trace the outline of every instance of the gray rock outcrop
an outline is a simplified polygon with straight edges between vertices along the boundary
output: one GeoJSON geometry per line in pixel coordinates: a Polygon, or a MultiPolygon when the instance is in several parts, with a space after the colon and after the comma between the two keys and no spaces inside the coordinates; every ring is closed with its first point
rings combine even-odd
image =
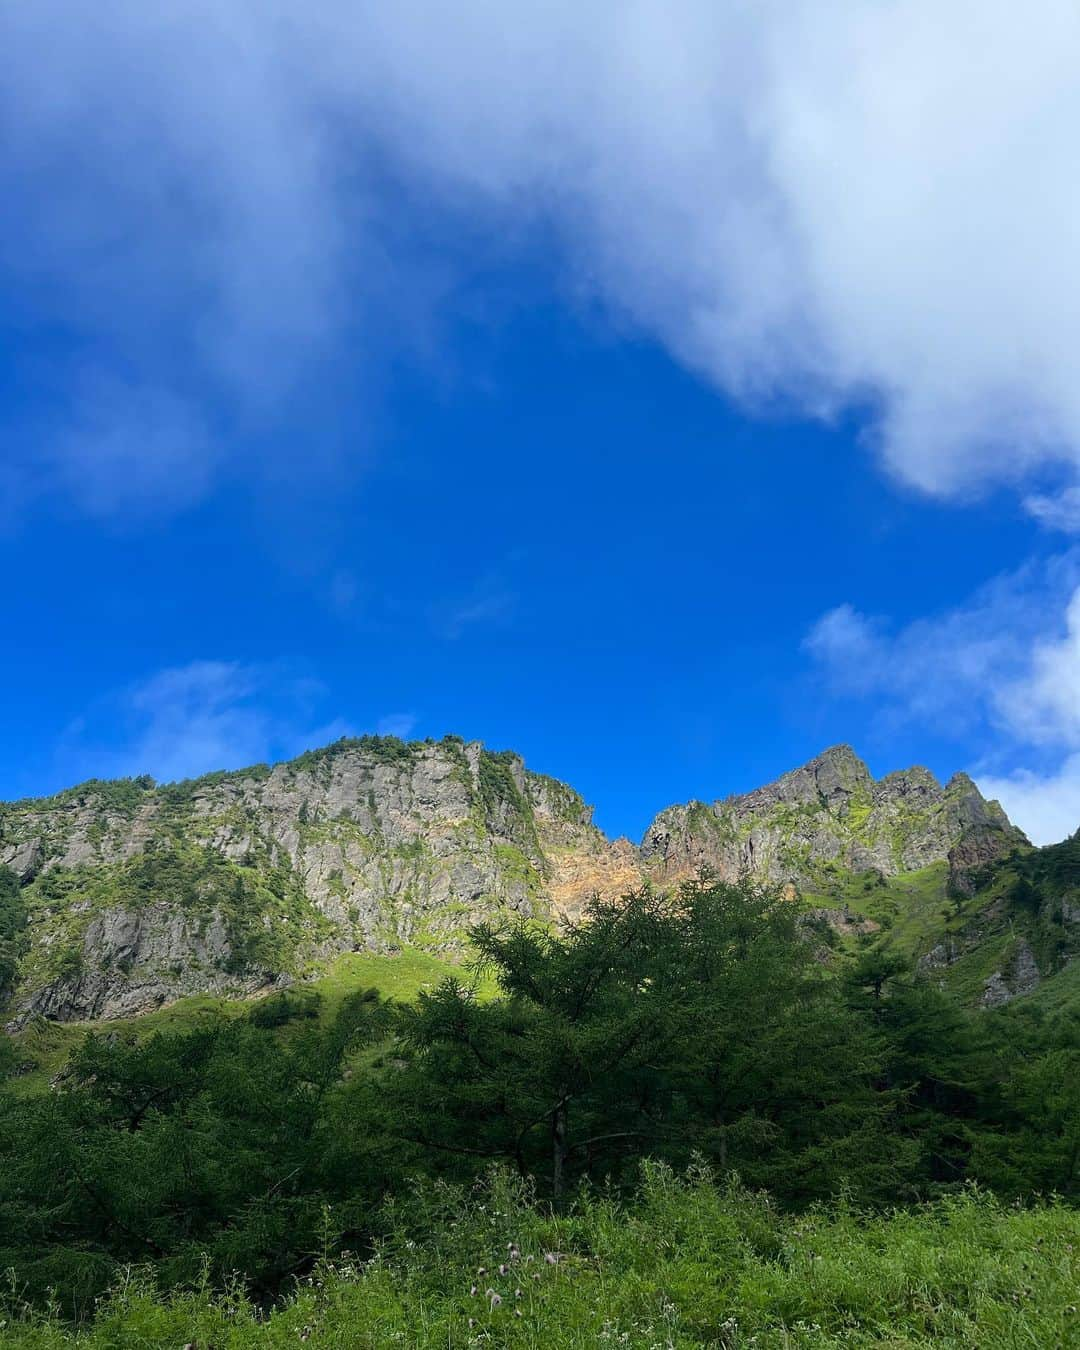
{"type": "Polygon", "coordinates": [[[837,746],[765,787],[709,805],[701,803],[670,807],[657,817],[642,840],[641,854],[650,874],[664,881],[692,874],[705,864],[726,880],[747,873],[773,881],[791,881],[810,890],[827,883],[830,871],[877,872],[888,878],[942,861],[970,835],[981,842],[968,853],[958,853],[958,870],[965,864],[1028,843],[1022,833],[1013,827],[997,803],[986,801],[968,775],[956,774],[943,788],[928,770],[918,767],[875,779],[849,746],[837,746]]]}
{"type": "MultiPolygon", "coordinates": [[[[749,875],[823,896],[842,874],[875,872],[886,878],[948,860],[958,888],[995,857],[1025,840],[963,774],[942,787],[925,768],[874,778],[849,746],[836,747],[763,788],[721,802],[670,807],[656,818],[639,847],[603,836],[581,796],[560,781],[529,771],[519,757],[449,737],[434,743],[368,737],[343,741],[288,762],[158,787],[149,779],[86,783],[50,798],[0,805],[0,862],[16,872],[27,911],[24,950],[7,1016],[17,1025],[36,1015],[70,1021],[133,1015],[193,992],[246,993],[311,974],[336,955],[347,951],[394,952],[408,946],[450,956],[462,950],[470,924],[513,917],[577,918],[591,894],[615,897],[647,880],[664,886],[708,867],[725,880],[749,875]]],[[[819,916],[841,935],[867,931],[860,916],[825,905],[819,916]]]]}
{"type": "Polygon", "coordinates": [[[1026,941],[1021,940],[1017,945],[1007,969],[993,972],[986,981],[981,1001],[983,1007],[990,1008],[1001,1006],[1017,997],[1033,992],[1041,982],[1041,975],[1033,951],[1026,941]]]}
{"type": "Polygon", "coordinates": [[[302,974],[306,965],[348,950],[393,951],[412,944],[436,953],[460,950],[467,926],[482,919],[579,912],[590,892],[617,894],[638,880],[635,851],[625,841],[609,842],[592,823],[591,809],[566,785],[527,770],[519,757],[455,739],[407,744],[390,738],[360,738],[277,765],[157,788],[152,782],[89,783],[53,798],[0,808],[0,859],[19,874],[28,903],[30,951],[13,1007],[17,1022],[37,1013],[61,1020],[129,1015],[193,991],[246,992],[276,979],[302,974]],[[213,907],[232,888],[242,900],[213,907]]]}

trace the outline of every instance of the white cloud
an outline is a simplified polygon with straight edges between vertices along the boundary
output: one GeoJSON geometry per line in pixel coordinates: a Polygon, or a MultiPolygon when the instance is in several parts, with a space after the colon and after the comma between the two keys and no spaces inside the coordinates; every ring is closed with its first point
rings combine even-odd
{"type": "Polygon", "coordinates": [[[1080,587],[1077,587],[1066,608],[1062,633],[1060,623],[1054,626],[1060,630],[1035,643],[1028,667],[1020,677],[1006,682],[996,695],[996,707],[1002,719],[1020,740],[1040,745],[1080,747],[1080,587]]]}
{"type": "Polygon", "coordinates": [[[1011,819],[1022,824],[1030,839],[1037,844],[1054,843],[1066,838],[1080,829],[1080,753],[1066,758],[1058,771],[1043,776],[1021,769],[1003,778],[981,773],[978,778],[979,786],[986,797],[998,799],[1011,819]]]}
{"type": "Polygon", "coordinates": [[[971,771],[987,794],[999,797],[1016,822],[1039,843],[1062,837],[1080,826],[1080,555],[1071,552],[1040,568],[1032,565],[983,587],[965,606],[897,628],[842,605],[824,615],[813,627],[804,644],[819,665],[833,694],[873,698],[884,722],[915,721],[922,729],[945,739],[966,740],[982,747],[971,771]]]}
{"type": "Polygon", "coordinates": [[[339,718],[317,725],[311,720],[323,689],[314,681],[294,677],[272,667],[203,660],[159,671],[143,681],[104,698],[68,728],[59,749],[60,766],[72,777],[114,777],[148,773],[163,782],[292,756],[349,734],[349,725],[339,718]]]}
{"type": "Polygon", "coordinates": [[[51,442],[46,453],[46,486],[65,488],[89,516],[166,514],[189,504],[203,494],[214,472],[216,458],[211,439],[196,410],[168,391],[144,386],[126,386],[107,381],[89,383],[78,395],[67,426],[51,442]]]}
{"type": "Polygon", "coordinates": [[[977,592],[967,604],[928,618],[920,618],[898,628],[844,604],[826,613],[813,627],[804,643],[838,694],[882,695],[893,716],[916,720],[941,735],[963,730],[978,722],[1018,724],[1023,704],[1018,690],[1032,686],[1034,652],[1058,622],[1077,578],[1077,563],[1061,559],[1046,570],[1030,566],[997,579],[977,592]]]}
{"type": "MultiPolygon", "coordinates": [[[[462,213],[505,242],[539,221],[562,236],[572,286],[596,297],[727,391],[752,402],[780,398],[821,416],[852,405],[873,410],[874,438],[895,474],[932,493],[963,494],[1057,460],[1074,470],[1080,451],[1080,183],[1075,172],[1080,11],[1068,0],[1023,7],[1005,0],[834,0],[763,0],[757,5],[720,5],[711,0],[524,0],[509,11],[496,1],[299,4],[298,0],[185,0],[164,9],[132,0],[38,0],[0,13],[0,75],[9,153],[4,189],[23,206],[9,249],[17,278],[129,358],[168,314],[192,359],[255,402],[282,388],[339,333],[419,282],[392,244],[396,222],[379,218],[386,169],[425,213],[462,213]]],[[[146,355],[160,384],[177,351],[146,355]]]]}
{"type": "Polygon", "coordinates": [[[378,735],[407,739],[416,727],[418,719],[413,713],[392,713],[384,716],[377,721],[376,731],[378,735]]]}
{"type": "Polygon", "coordinates": [[[1080,486],[1072,486],[1061,491],[1059,495],[1033,494],[1024,499],[1024,506],[1027,512],[1047,528],[1071,534],[1080,534],[1080,486]]]}
{"type": "Polygon", "coordinates": [[[214,769],[258,762],[267,757],[272,739],[271,719],[253,701],[261,685],[258,672],[235,663],[199,661],[183,667],[164,670],[129,691],[127,701],[130,721],[138,728],[133,742],[123,753],[134,772],[149,772],[164,780],[184,778],[214,769]]]}

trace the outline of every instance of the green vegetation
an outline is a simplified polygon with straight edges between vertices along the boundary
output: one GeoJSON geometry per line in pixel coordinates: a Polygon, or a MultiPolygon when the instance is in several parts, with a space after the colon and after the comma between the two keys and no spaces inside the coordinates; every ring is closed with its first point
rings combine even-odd
{"type": "MultiPolygon", "coordinates": [[[[137,1018],[78,1023],[58,1023],[35,1017],[23,1031],[0,1040],[0,1046],[10,1051],[12,1075],[5,1090],[21,1098],[36,1097],[49,1090],[51,1081],[61,1076],[66,1063],[89,1032],[107,1036],[118,1035],[139,1044],[156,1034],[185,1034],[215,1021],[241,1018],[252,1013],[265,1002],[273,1002],[277,994],[254,1000],[201,994],[186,997],[137,1018]]],[[[284,992],[286,997],[312,998],[317,1015],[323,1023],[335,1016],[345,1000],[372,987],[385,1000],[412,1001],[422,992],[431,991],[448,978],[462,978],[462,966],[409,947],[396,954],[345,953],[325,965],[318,977],[284,992]]],[[[475,982],[478,998],[491,998],[498,990],[491,977],[479,976],[475,982]]]]}
{"type": "Polygon", "coordinates": [[[1040,970],[1050,973],[1061,969],[1080,949],[1080,857],[1080,837],[1079,833],[1057,845],[1037,849],[1016,851],[1003,863],[986,869],[975,879],[981,888],[976,900],[980,911],[995,906],[1007,914],[1012,932],[1026,940],[1034,953],[1040,970]]]}
{"type": "Polygon", "coordinates": [[[49,797],[27,798],[0,805],[0,838],[4,837],[3,830],[4,818],[15,816],[29,810],[43,810],[49,808],[82,805],[91,801],[103,811],[130,817],[138,808],[147,794],[155,789],[155,780],[147,774],[136,777],[111,780],[91,779],[49,797]]]}
{"type": "Polygon", "coordinates": [[[1067,1347],[1080,1341],[1076,1293],[1080,1280],[1080,1214],[1056,1205],[1016,1210],[974,1191],[905,1212],[868,1215],[843,1204],[796,1216],[783,1213],[768,1197],[718,1182],[699,1166],[684,1178],[653,1164],[633,1197],[587,1196],[558,1216],[536,1209],[526,1187],[497,1172],[469,1193],[449,1186],[424,1186],[380,1214],[382,1236],[369,1259],[337,1258],[319,1264],[280,1306],[269,1311],[237,1289],[216,1298],[205,1285],[164,1298],[143,1271],[128,1274],[79,1338],[61,1323],[11,1309],[3,1343],[26,1350],[123,1350],[189,1345],[227,1350],[313,1345],[368,1350],[397,1345],[423,1350],[492,1345],[514,1350],[593,1350],[598,1347],[792,1350],[840,1346],[936,1347],[943,1350],[1067,1347]]]}
{"type": "Polygon", "coordinates": [[[519,883],[532,901],[539,901],[544,876],[534,861],[515,845],[495,843],[492,850],[503,878],[512,883],[519,883]]]}
{"type": "MultiPolygon", "coordinates": [[[[112,780],[91,779],[48,797],[30,798],[0,804],[0,842],[16,840],[26,823],[25,816],[46,817],[59,813],[60,819],[35,818],[32,828],[42,831],[48,840],[63,832],[66,823],[62,817],[71,808],[90,806],[101,814],[91,825],[91,832],[101,832],[113,818],[129,821],[148,800],[154,800],[173,821],[186,819],[195,798],[212,788],[227,783],[266,782],[275,767],[264,763],[233,770],[220,770],[194,778],[159,784],[148,775],[112,780]]],[[[406,742],[396,737],[367,735],[357,738],[341,738],[328,746],[305,752],[284,765],[293,776],[302,771],[316,771],[325,768],[343,751],[360,751],[375,764],[412,765],[424,746],[439,744],[448,754],[457,754],[464,763],[463,742],[457,737],[446,737],[442,741],[406,742]]]]}
{"type": "MultiPolygon", "coordinates": [[[[411,1003],[420,993],[432,991],[447,979],[463,979],[464,968],[447,960],[411,947],[392,955],[365,953],[348,953],[336,958],[311,986],[323,999],[327,1007],[336,1008],[346,998],[360,988],[374,987],[382,998],[411,1003]]],[[[482,979],[476,982],[481,997],[493,995],[496,987],[491,979],[482,979]]]]}
{"type": "MultiPolygon", "coordinates": [[[[908,960],[916,961],[936,950],[935,979],[944,980],[961,1001],[974,1005],[982,999],[988,978],[997,971],[1008,976],[1027,947],[1042,976],[1057,979],[1080,949],[1080,840],[1074,839],[1042,849],[1020,849],[986,868],[975,878],[978,888],[971,896],[950,891],[948,865],[944,862],[887,878],[875,872],[854,873],[838,867],[819,869],[817,884],[802,893],[802,902],[810,908],[848,908],[854,918],[866,917],[879,926],[879,941],[908,960]]],[[[863,938],[841,938],[849,950],[858,950],[863,938]]]]}
{"type": "Polygon", "coordinates": [[[940,862],[919,870],[886,878],[874,871],[856,873],[837,868],[821,870],[821,886],[804,893],[804,902],[813,907],[849,907],[853,913],[869,918],[887,933],[889,945],[907,958],[914,959],[924,954],[939,938],[945,927],[944,911],[947,901],[948,864],[940,862]]]}
{"type": "MultiPolygon", "coordinates": [[[[817,800],[777,807],[772,862],[803,880],[802,894],[703,877],[670,895],[644,890],[590,905],[581,923],[556,931],[542,911],[547,862],[538,842],[569,853],[588,810],[570,788],[522,771],[519,759],[441,741],[439,835],[423,803],[379,805],[376,778],[408,776],[430,744],[367,736],[311,753],[280,772],[280,805],[300,841],[259,821],[257,769],[156,788],[149,780],[83,785],[54,809],[0,816],[5,844],[44,843],[18,855],[26,884],[0,869],[0,1000],[61,976],[90,989],[152,974],[165,993],[200,987],[200,971],[126,956],[143,917],[147,949],[171,960],[154,924],[179,925],[182,950],[200,952],[218,987],[247,988],[261,971],[265,997],[188,996],[137,1019],[79,1026],[36,1019],[0,1043],[0,1270],[11,1271],[0,1307],[0,1342],[20,1346],[293,1345],[716,1347],[860,1345],[1077,1346],[1080,1158],[1080,842],[1022,850],[986,869],[973,896],[951,892],[946,862],[889,878],[821,860],[814,833],[840,828],[876,848],[904,843],[904,812],[881,821],[857,792],[840,824],[817,800]],[[989,1012],[979,1007],[991,975],[1030,984],[1036,963],[1045,978],[1034,994],[989,1012]],[[343,749],[362,753],[349,809],[323,790],[343,749]],[[449,894],[432,885],[452,852],[479,882],[449,894]],[[327,955],[334,944],[373,930],[382,952],[327,955]],[[154,823],[131,858],[119,847],[133,813],[154,823]],[[337,931],[305,893],[300,874],[321,878],[337,931]]],[[[706,857],[738,844],[754,822],[696,802],[674,815],[706,857]]]]}
{"type": "Polygon", "coordinates": [[[591,822],[592,812],[578,792],[566,784],[545,774],[527,771],[527,780],[541,790],[546,797],[553,815],[562,822],[574,825],[587,825],[591,822]]]}
{"type": "Polygon", "coordinates": [[[408,766],[415,761],[423,743],[405,741],[395,736],[366,735],[358,738],[343,737],[327,746],[305,752],[288,762],[289,771],[294,775],[302,771],[315,771],[329,764],[339,753],[356,750],[360,751],[377,764],[408,766]]]}
{"type": "Polygon", "coordinates": [[[26,903],[14,874],[6,868],[0,867],[0,1008],[4,1004],[17,976],[26,945],[25,934],[27,919],[26,903]]]}
{"type": "Polygon", "coordinates": [[[865,792],[858,795],[853,795],[849,802],[846,820],[848,827],[857,835],[862,834],[867,827],[873,808],[873,804],[869,794],[865,792]]]}
{"type": "Polygon", "coordinates": [[[699,801],[694,801],[689,804],[687,812],[687,829],[693,836],[711,838],[714,843],[721,846],[736,840],[736,831],[729,816],[723,812],[719,813],[707,804],[699,801]]]}
{"type": "Polygon", "coordinates": [[[515,766],[520,766],[520,759],[510,751],[494,752],[482,750],[479,757],[478,774],[482,809],[488,826],[497,826],[500,833],[509,837],[533,855],[540,856],[540,850],[532,808],[519,788],[513,772],[515,766]]]}
{"type": "Polygon", "coordinates": [[[196,778],[179,780],[160,785],[156,790],[165,809],[170,811],[187,810],[198,795],[219,784],[231,782],[263,782],[270,776],[271,766],[264,762],[236,770],[218,770],[196,778]]]}
{"type": "Polygon", "coordinates": [[[915,976],[902,957],[869,943],[822,968],[791,904],[774,891],[699,881],[666,898],[646,890],[591,907],[584,922],[557,934],[531,923],[475,927],[472,973],[412,951],[389,957],[343,956],[326,978],[250,1003],[192,999],[126,1026],[112,1022],[89,1034],[35,1023],[0,1065],[0,1265],[12,1270],[9,1343],[61,1347],[79,1333],[87,1346],[275,1344],[306,1337],[330,1345],[472,1345],[598,1345],[1067,1344],[1073,1334],[1080,1191],[1080,1009],[1029,1003],[978,1015],[915,976]],[[52,1090],[30,1090],[21,1066],[34,1043],[51,1061],[52,1090]],[[420,990],[409,1004],[385,997],[420,990]]]}
{"type": "Polygon", "coordinates": [[[156,903],[206,923],[219,915],[228,940],[227,970],[259,969],[277,972],[295,970],[301,955],[301,937],[309,944],[325,931],[325,922],[306,900],[293,873],[266,865],[250,866],[232,862],[215,851],[192,844],[153,845],[123,862],[71,868],[53,867],[43,872],[18,893],[30,921],[48,933],[48,941],[39,939],[22,964],[22,976],[39,984],[78,972],[84,959],[83,936],[95,917],[112,910],[140,911],[156,903]]]}

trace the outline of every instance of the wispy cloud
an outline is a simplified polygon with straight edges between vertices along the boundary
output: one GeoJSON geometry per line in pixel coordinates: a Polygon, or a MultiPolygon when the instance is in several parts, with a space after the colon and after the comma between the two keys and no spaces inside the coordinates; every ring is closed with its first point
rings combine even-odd
{"type": "Polygon", "coordinates": [[[453,640],[460,638],[469,630],[478,626],[493,625],[504,625],[512,619],[518,604],[518,594],[508,583],[500,570],[496,569],[487,573],[478,580],[466,595],[442,607],[435,615],[435,628],[443,637],[453,640]]]}
{"type": "Polygon", "coordinates": [[[169,514],[201,498],[216,469],[214,444],[202,419],[190,403],[165,390],[104,380],[82,384],[66,423],[51,440],[43,456],[46,476],[42,487],[64,489],[87,514],[95,517],[169,514]]]}
{"type": "Polygon", "coordinates": [[[411,735],[417,724],[418,719],[414,713],[405,712],[388,714],[379,719],[376,725],[377,735],[397,737],[405,740],[411,735]]]}
{"type": "Polygon", "coordinates": [[[348,724],[339,717],[320,723],[315,718],[324,693],[317,683],[275,668],[223,661],[203,660],[164,670],[98,701],[88,712],[69,727],[58,750],[59,765],[72,779],[89,776],[111,777],[148,773],[163,782],[290,756],[351,733],[348,724]]]}
{"type": "MultiPolygon", "coordinates": [[[[724,390],[751,402],[778,399],[826,417],[847,405],[872,410],[874,441],[896,475],[932,493],[963,494],[1055,461],[1076,468],[1080,451],[1080,207],[1074,172],[1080,89],[1074,74],[1080,19],[1070,0],[1047,0],[1035,11],[1005,0],[901,0],[885,6],[874,0],[767,0],[752,6],[681,0],[662,6],[524,0],[507,24],[505,4],[479,0],[441,8],[419,0],[369,4],[184,0],[165,9],[132,0],[39,0],[0,12],[0,108],[7,130],[0,188],[21,206],[6,243],[10,275],[45,319],[58,316],[152,389],[168,390],[179,359],[245,407],[271,404],[357,328],[388,337],[426,285],[399,245],[402,219],[385,217],[384,185],[392,177],[425,214],[463,217],[502,240],[553,227],[568,259],[567,285],[585,289],[724,390]]],[[[73,458],[89,476],[79,498],[100,511],[113,497],[99,477],[121,478],[132,453],[103,437],[100,470],[73,458]]],[[[175,465],[185,436],[146,439],[145,454],[175,465]]],[[[196,488],[212,469],[192,438],[196,488]]]]}
{"type": "Polygon", "coordinates": [[[1033,494],[1025,498],[1024,505],[1027,512],[1047,528],[1070,534],[1080,534],[1080,486],[1072,486],[1061,491],[1059,495],[1033,494]]]}
{"type": "Polygon", "coordinates": [[[804,643],[835,695],[870,699],[886,723],[910,721],[944,739],[965,740],[982,746],[981,759],[972,769],[986,790],[999,797],[1033,839],[1044,843],[1080,827],[1080,612],[1080,554],[1072,552],[1041,566],[1031,565],[984,586],[966,605],[898,628],[844,604],[821,616],[804,643]]]}

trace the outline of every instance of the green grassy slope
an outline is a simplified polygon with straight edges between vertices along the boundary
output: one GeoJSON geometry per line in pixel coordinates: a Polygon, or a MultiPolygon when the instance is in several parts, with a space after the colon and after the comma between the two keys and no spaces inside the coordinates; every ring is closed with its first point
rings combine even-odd
{"type": "Polygon", "coordinates": [[[988,978],[996,972],[1010,973],[1019,956],[1029,953],[1037,965],[1042,983],[1030,996],[1049,1003],[1072,999],[1080,992],[1074,958],[1080,955],[1080,838],[1045,848],[1020,850],[982,871],[974,896],[959,895],[949,890],[948,865],[944,862],[886,879],[874,873],[854,874],[836,870],[821,887],[800,897],[806,906],[848,910],[854,919],[867,918],[880,927],[871,935],[844,934],[837,944],[850,949],[865,941],[877,942],[915,962],[934,951],[933,976],[969,1005],[981,1001],[988,978]]]}
{"type": "Polygon", "coordinates": [[[598,1347],[665,1350],[863,1346],[998,1350],[1080,1345],[1080,1214],[1055,1205],[1017,1211],[973,1192],[911,1210],[870,1217],[839,1207],[800,1216],[783,1215],[764,1197],[720,1188],[707,1179],[680,1181],[664,1168],[651,1167],[638,1197],[626,1207],[600,1197],[585,1200],[567,1217],[550,1218],[528,1205],[517,1185],[503,1178],[466,1199],[446,1188],[419,1193],[403,1205],[400,1231],[371,1262],[343,1261],[315,1272],[288,1302],[266,1315],[239,1292],[215,1299],[204,1291],[162,1300],[133,1272],[82,1335],[10,1309],[0,1343],[21,1350],[127,1350],[170,1346],[220,1350],[307,1345],[357,1350],[505,1347],[509,1350],[594,1350],[598,1347]],[[413,1241],[417,1223],[430,1235],[413,1241]]]}
{"type": "MultiPolygon", "coordinates": [[[[11,1038],[23,1071],[9,1082],[10,1090],[29,1096],[47,1090],[51,1079],[61,1071],[73,1048],[91,1031],[148,1037],[158,1031],[188,1029],[202,1020],[223,1016],[237,1016],[249,1013],[259,1000],[232,999],[198,994],[137,1018],[63,1024],[38,1018],[11,1038]]],[[[318,1016],[331,1020],[347,994],[374,987],[384,998],[410,1002],[423,989],[433,989],[449,975],[468,983],[474,978],[468,968],[414,949],[405,949],[395,956],[348,952],[329,963],[321,976],[293,988],[318,995],[318,1016]]],[[[480,998],[494,993],[494,983],[481,976],[476,985],[480,998]]]]}

